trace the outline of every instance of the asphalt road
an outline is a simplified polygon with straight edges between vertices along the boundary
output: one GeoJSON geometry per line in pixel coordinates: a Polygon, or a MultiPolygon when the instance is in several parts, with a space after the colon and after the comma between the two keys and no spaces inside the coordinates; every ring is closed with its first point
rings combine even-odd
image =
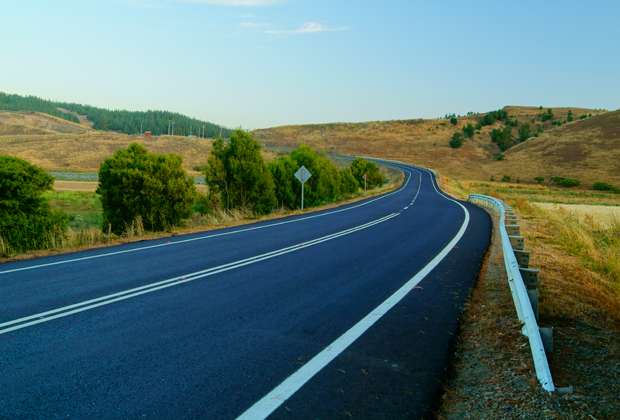
{"type": "Polygon", "coordinates": [[[477,275],[490,240],[490,219],[485,212],[467,203],[459,203],[439,193],[428,171],[408,168],[405,185],[395,192],[332,210],[221,230],[0,265],[0,419],[110,418],[188,419],[285,418],[417,418],[428,416],[438,392],[462,308],[477,275]]]}

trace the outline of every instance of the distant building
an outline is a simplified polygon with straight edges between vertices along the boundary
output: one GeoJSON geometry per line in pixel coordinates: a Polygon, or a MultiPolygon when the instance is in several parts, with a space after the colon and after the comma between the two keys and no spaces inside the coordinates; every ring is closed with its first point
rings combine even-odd
{"type": "Polygon", "coordinates": [[[144,135],[146,136],[144,137],[151,137],[151,131],[146,131],[144,135]]]}

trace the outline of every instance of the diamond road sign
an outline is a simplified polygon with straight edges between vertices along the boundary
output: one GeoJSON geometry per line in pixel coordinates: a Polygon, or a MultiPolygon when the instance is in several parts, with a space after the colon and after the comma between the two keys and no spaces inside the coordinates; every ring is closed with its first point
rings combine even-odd
{"type": "Polygon", "coordinates": [[[303,184],[312,176],[305,166],[303,166],[294,174],[297,179],[303,184]]]}

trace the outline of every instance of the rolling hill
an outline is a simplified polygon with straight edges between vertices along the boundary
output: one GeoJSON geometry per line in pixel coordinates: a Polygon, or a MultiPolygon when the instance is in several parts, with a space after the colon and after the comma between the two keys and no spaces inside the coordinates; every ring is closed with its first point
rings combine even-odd
{"type": "Polygon", "coordinates": [[[537,132],[539,125],[543,132],[502,152],[505,156],[504,160],[498,161],[493,156],[501,152],[496,143],[491,142],[491,130],[507,127],[505,123],[498,121],[489,126],[484,126],[458,150],[448,146],[454,132],[462,132],[462,128],[468,124],[475,125],[486,114],[481,114],[459,117],[456,127],[447,119],[426,119],[285,126],[255,130],[253,135],[267,146],[293,148],[302,142],[321,150],[341,154],[373,156],[404,161],[431,167],[448,177],[473,180],[489,180],[492,175],[498,180],[505,174],[515,179],[519,177],[524,182],[536,182],[532,179],[537,176],[561,176],[581,179],[585,185],[595,181],[601,181],[620,184],[620,174],[617,163],[601,158],[606,155],[617,157],[620,152],[620,136],[617,119],[620,111],[609,112],[582,108],[553,108],[554,118],[542,122],[541,114],[546,113],[547,108],[509,106],[504,108],[512,120],[518,120],[518,126],[512,129],[513,138],[518,138],[518,127],[525,123],[529,123],[533,132],[537,132]],[[575,118],[572,122],[566,122],[570,110],[575,118]],[[593,115],[584,119],[579,118],[583,115],[593,115]]]}

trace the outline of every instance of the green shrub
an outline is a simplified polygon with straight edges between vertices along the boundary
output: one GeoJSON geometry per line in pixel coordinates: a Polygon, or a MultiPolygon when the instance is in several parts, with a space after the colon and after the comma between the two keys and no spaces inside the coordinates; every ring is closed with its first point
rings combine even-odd
{"type": "Polygon", "coordinates": [[[501,181],[504,182],[509,182],[511,181],[511,177],[507,175],[503,175],[503,177],[501,181]]]}
{"type": "Polygon", "coordinates": [[[496,153],[492,156],[495,160],[500,161],[504,160],[505,157],[506,156],[500,153],[496,153]]]}
{"type": "Polygon", "coordinates": [[[465,136],[470,138],[473,137],[475,129],[473,125],[471,124],[467,124],[467,125],[463,127],[463,131],[465,135],[465,136]]]}
{"type": "Polygon", "coordinates": [[[577,186],[582,182],[576,179],[564,178],[566,179],[562,179],[559,183],[559,185],[566,187],[570,187],[577,186]]]}
{"type": "Polygon", "coordinates": [[[462,133],[454,133],[449,143],[450,147],[455,148],[460,148],[463,144],[463,138],[461,134],[462,133]]]}
{"type": "Polygon", "coordinates": [[[183,156],[172,154],[164,155],[152,153],[138,143],[133,143],[126,149],[118,149],[111,158],[106,158],[99,168],[99,185],[96,191],[101,197],[103,213],[103,230],[107,232],[108,224],[112,224],[112,231],[116,234],[121,234],[139,215],[146,230],[159,231],[169,229],[180,224],[183,219],[189,218],[196,194],[193,177],[187,177],[187,172],[182,168],[183,156]]]}
{"type": "Polygon", "coordinates": [[[539,176],[540,177],[536,177],[533,179],[539,183],[537,184],[541,184],[545,179],[544,178],[539,176]]]}
{"type": "Polygon", "coordinates": [[[490,181],[494,181],[495,179],[493,175],[490,176],[490,181]]]}
{"type": "Polygon", "coordinates": [[[195,171],[205,172],[207,167],[207,165],[195,165],[192,169],[195,171]]]}
{"type": "Polygon", "coordinates": [[[12,252],[22,252],[51,247],[64,236],[68,225],[68,216],[65,212],[57,210],[52,211],[48,200],[44,195],[45,191],[53,190],[54,178],[41,168],[16,157],[0,155],[0,254],[6,255],[12,252]]]}
{"type": "Polygon", "coordinates": [[[596,190],[601,191],[605,191],[620,192],[620,189],[619,189],[615,187],[610,184],[603,182],[595,182],[593,185],[593,189],[596,190]]]}
{"type": "Polygon", "coordinates": [[[451,118],[450,119],[450,123],[453,125],[457,125],[458,121],[457,118],[453,117],[451,118]]]}
{"type": "Polygon", "coordinates": [[[355,158],[351,164],[351,172],[353,176],[358,182],[360,187],[364,185],[363,175],[367,174],[366,184],[368,189],[383,185],[385,180],[381,174],[379,168],[376,163],[367,161],[363,158],[355,158]]]}

